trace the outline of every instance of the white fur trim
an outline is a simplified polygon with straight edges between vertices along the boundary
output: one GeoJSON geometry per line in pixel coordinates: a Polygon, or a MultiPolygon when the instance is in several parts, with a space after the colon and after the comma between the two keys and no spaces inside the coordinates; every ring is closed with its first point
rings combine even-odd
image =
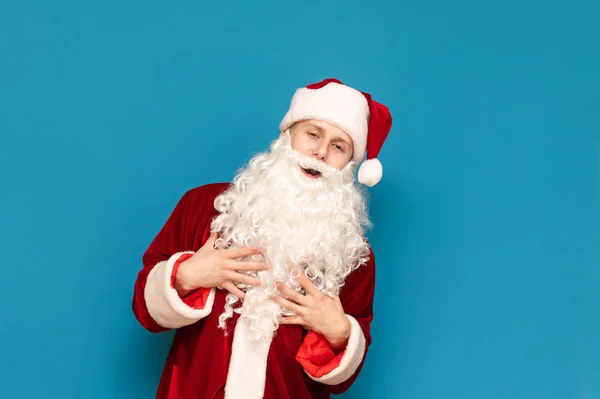
{"type": "Polygon", "coordinates": [[[177,253],[171,256],[168,260],[157,263],[153,268],[148,275],[144,292],[144,296],[150,316],[161,326],[167,328],[177,328],[192,324],[205,317],[211,312],[215,296],[215,288],[211,289],[206,303],[203,309],[196,309],[189,306],[182,301],[177,292],[171,285],[171,278],[175,262],[185,253],[193,254],[193,252],[187,251],[177,253]]]}
{"type": "Polygon", "coordinates": [[[364,357],[366,346],[366,341],[361,327],[354,317],[346,315],[351,324],[351,331],[347,346],[339,366],[328,374],[318,378],[313,377],[307,372],[310,378],[318,382],[328,385],[338,385],[349,379],[356,371],[360,365],[364,357]]]}
{"type": "Polygon", "coordinates": [[[358,173],[358,181],[361,183],[371,187],[377,184],[381,180],[383,172],[381,163],[378,159],[374,158],[365,161],[360,167],[358,173]]]}
{"type": "MultiPolygon", "coordinates": [[[[269,351],[273,336],[272,333],[255,342],[250,341],[250,330],[245,319],[239,318],[235,330],[230,361],[225,390],[225,399],[261,399],[264,395],[267,361],[269,351]]],[[[277,306],[274,302],[272,306],[277,306]]]]}
{"type": "Polygon", "coordinates": [[[353,140],[354,148],[354,161],[358,162],[363,159],[366,147],[368,128],[369,110],[367,100],[361,92],[348,86],[332,82],[319,89],[309,89],[305,87],[298,89],[292,98],[290,107],[280,125],[280,130],[284,131],[296,122],[309,119],[323,120],[333,124],[344,130],[353,140]]]}

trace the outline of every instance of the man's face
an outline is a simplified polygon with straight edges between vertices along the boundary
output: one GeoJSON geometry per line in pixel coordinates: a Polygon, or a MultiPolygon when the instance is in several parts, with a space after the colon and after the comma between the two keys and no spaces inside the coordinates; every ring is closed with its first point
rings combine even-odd
{"type": "MultiPolygon", "coordinates": [[[[342,170],[352,158],[354,149],[352,140],[348,134],[338,127],[326,122],[318,120],[306,120],[294,124],[290,129],[291,145],[294,150],[304,155],[316,158],[337,169],[342,170]]],[[[318,178],[322,176],[314,171],[303,169],[304,174],[311,178],[318,178]]]]}

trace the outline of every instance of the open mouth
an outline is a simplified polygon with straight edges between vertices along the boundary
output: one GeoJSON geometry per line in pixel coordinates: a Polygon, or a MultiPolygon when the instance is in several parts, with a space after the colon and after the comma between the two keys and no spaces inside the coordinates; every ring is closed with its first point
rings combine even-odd
{"type": "Polygon", "coordinates": [[[317,178],[321,176],[321,172],[317,171],[317,170],[305,168],[301,168],[303,172],[307,177],[312,178],[317,178]]]}

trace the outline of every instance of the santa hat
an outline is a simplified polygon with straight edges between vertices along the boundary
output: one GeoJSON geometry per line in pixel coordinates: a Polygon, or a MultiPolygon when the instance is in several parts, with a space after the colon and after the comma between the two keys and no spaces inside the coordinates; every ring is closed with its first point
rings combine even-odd
{"type": "Polygon", "coordinates": [[[359,182],[368,186],[374,186],[382,179],[382,166],[377,157],[391,129],[392,119],[387,107],[373,100],[370,95],[345,85],[339,80],[330,78],[298,89],[292,98],[290,107],[280,125],[280,130],[284,131],[299,121],[310,119],[324,120],[344,130],[353,139],[354,149],[353,159],[358,165],[366,154],[366,159],[359,168],[358,175],[359,182]]]}

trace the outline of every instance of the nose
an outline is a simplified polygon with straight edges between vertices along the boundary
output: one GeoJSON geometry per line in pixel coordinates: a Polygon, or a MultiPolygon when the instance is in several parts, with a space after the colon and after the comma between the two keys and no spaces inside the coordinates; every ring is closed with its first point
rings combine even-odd
{"type": "Polygon", "coordinates": [[[312,152],[314,157],[319,159],[324,161],[327,154],[327,145],[323,144],[320,144],[314,148],[312,152]]]}

